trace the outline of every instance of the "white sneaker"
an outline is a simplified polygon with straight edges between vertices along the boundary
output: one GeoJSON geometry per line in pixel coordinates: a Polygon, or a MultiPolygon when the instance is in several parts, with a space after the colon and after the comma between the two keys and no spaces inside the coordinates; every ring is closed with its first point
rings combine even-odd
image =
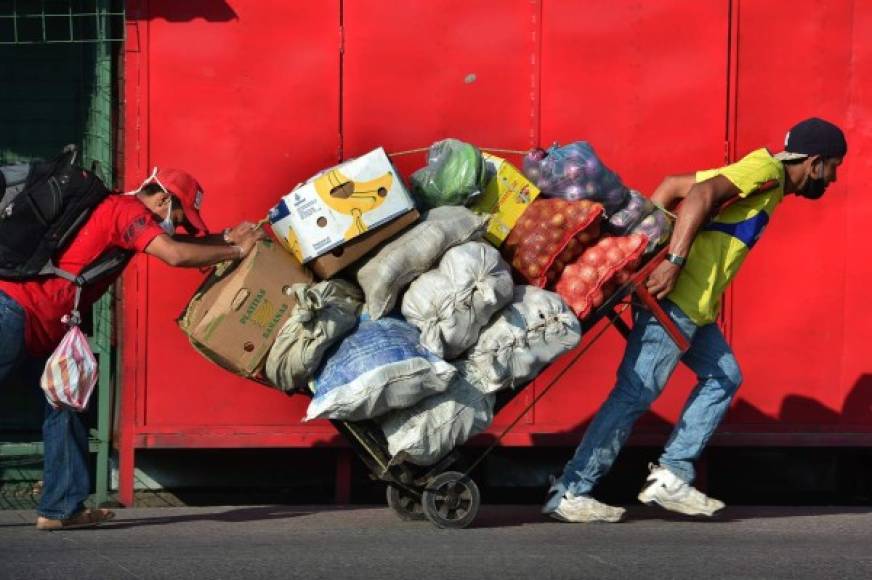
{"type": "Polygon", "coordinates": [[[625,513],[624,509],[607,505],[589,496],[581,495],[577,496],[566,490],[564,485],[554,481],[549,492],[551,496],[542,509],[542,513],[560,521],[574,523],[608,522],[613,523],[621,521],[625,513]]]}
{"type": "Polygon", "coordinates": [[[653,464],[649,464],[650,473],[642,490],[638,496],[639,501],[647,505],[656,504],[670,511],[693,516],[701,515],[711,517],[726,506],[722,501],[707,496],[679,478],[666,468],[653,464]]]}

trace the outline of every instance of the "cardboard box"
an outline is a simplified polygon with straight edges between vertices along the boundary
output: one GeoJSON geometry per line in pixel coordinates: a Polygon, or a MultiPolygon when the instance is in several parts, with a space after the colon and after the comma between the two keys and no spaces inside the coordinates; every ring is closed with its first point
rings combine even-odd
{"type": "Polygon", "coordinates": [[[503,159],[489,154],[483,153],[489,172],[493,176],[488,183],[484,193],[471,208],[480,213],[493,214],[484,237],[494,246],[499,247],[508,236],[522,214],[539,194],[540,190],[525,177],[519,170],[503,159]]]}
{"type": "Polygon", "coordinates": [[[258,374],[279,331],[290,315],[296,303],[291,288],[295,283],[313,283],[313,275],[278,244],[268,239],[258,243],[249,255],[239,263],[228,268],[217,268],[197,291],[177,323],[188,336],[193,346],[208,359],[237,374],[251,378],[258,374]]]}
{"type": "Polygon", "coordinates": [[[362,156],[345,162],[314,177],[289,193],[270,212],[270,222],[274,233],[302,263],[306,263],[403,214],[414,208],[413,200],[383,149],[379,148],[362,156]]]}
{"type": "Polygon", "coordinates": [[[356,262],[373,251],[381,245],[408,228],[419,220],[420,216],[417,210],[412,210],[377,228],[370,230],[347,243],[311,261],[307,265],[316,275],[321,280],[329,279],[348,266],[356,262]]]}

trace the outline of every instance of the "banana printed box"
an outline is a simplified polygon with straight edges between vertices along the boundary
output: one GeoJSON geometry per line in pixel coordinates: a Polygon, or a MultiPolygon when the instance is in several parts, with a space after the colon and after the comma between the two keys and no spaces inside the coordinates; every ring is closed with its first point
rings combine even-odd
{"type": "Polygon", "coordinates": [[[301,262],[305,263],[413,209],[414,202],[384,150],[380,147],[362,156],[352,159],[319,174],[299,186],[282,198],[278,204],[270,210],[269,218],[274,234],[301,262]]]}
{"type": "Polygon", "coordinates": [[[253,377],[259,374],[279,331],[290,316],[296,303],[292,288],[295,283],[313,283],[313,275],[275,242],[264,240],[259,242],[245,259],[228,267],[219,267],[204,281],[177,322],[196,350],[212,361],[226,369],[245,377],[253,377]]]}

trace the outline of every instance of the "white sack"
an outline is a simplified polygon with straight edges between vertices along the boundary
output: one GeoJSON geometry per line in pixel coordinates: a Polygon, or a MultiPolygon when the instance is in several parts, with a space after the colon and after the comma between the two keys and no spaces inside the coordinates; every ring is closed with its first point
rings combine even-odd
{"type": "Polygon", "coordinates": [[[474,368],[467,361],[457,364],[458,374],[445,392],[424,399],[413,407],[392,412],[384,417],[381,424],[387,440],[392,464],[407,462],[419,465],[432,465],[473,436],[487,429],[493,420],[494,395],[484,393],[478,385],[480,380],[474,368]]]}
{"type": "Polygon", "coordinates": [[[442,206],[426,212],[421,222],[382,248],[359,269],[357,279],[366,296],[366,311],[372,319],[379,319],[393,309],[400,293],[417,277],[430,269],[447,250],[456,245],[475,239],[480,239],[486,227],[488,217],[474,214],[471,210],[458,206],[442,206]]]}
{"type": "Polygon", "coordinates": [[[303,389],[320,365],[323,355],[329,347],[353,330],[357,323],[359,311],[362,306],[363,295],[359,288],[346,281],[337,279],[320,282],[314,285],[296,284],[292,287],[296,298],[296,304],[290,317],[280,330],[267,358],[265,369],[267,377],[272,384],[285,392],[303,389]]]}
{"type": "Polygon", "coordinates": [[[504,388],[519,386],[533,379],[549,363],[575,347],[580,342],[581,334],[579,321],[558,294],[532,286],[516,286],[514,293],[513,302],[501,312],[482,332],[477,344],[468,352],[467,357],[476,367],[483,379],[483,387],[486,392],[495,392],[504,388]]]}
{"type": "Polygon", "coordinates": [[[455,359],[476,342],[482,327],[491,319],[493,315],[512,300],[514,286],[509,268],[495,248],[483,242],[468,242],[448,250],[440,262],[438,269],[424,273],[413,282],[403,297],[402,313],[406,320],[421,330],[421,344],[436,354],[448,360],[455,359]]]}

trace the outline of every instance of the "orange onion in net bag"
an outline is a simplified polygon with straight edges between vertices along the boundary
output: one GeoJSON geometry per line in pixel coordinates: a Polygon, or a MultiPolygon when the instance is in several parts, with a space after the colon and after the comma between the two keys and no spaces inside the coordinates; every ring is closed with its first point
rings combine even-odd
{"type": "Polygon", "coordinates": [[[620,238],[605,237],[596,244],[586,249],[579,258],[565,267],[555,286],[555,291],[565,300],[580,319],[585,318],[617,290],[619,284],[626,282],[638,264],[648,242],[647,236],[641,234],[635,234],[620,238]]]}
{"type": "Polygon", "coordinates": [[[537,199],[525,211],[503,245],[502,252],[507,261],[511,263],[519,278],[532,285],[543,287],[557,280],[566,265],[576,259],[590,242],[598,237],[600,232],[600,222],[603,211],[601,204],[588,201],[569,201],[561,199],[537,199]]]}

